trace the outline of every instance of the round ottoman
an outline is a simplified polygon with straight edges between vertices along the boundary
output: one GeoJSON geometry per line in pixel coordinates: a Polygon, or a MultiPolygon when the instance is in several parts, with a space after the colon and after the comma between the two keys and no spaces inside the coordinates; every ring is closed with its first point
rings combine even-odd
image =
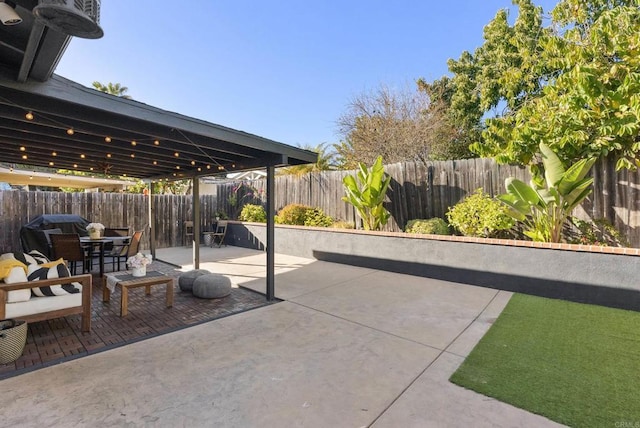
{"type": "Polygon", "coordinates": [[[229,278],[223,275],[210,273],[205,275],[199,276],[194,280],[192,289],[194,296],[206,299],[215,299],[227,296],[231,293],[231,282],[229,278]]]}
{"type": "Polygon", "coordinates": [[[204,275],[211,274],[211,272],[207,270],[203,269],[195,269],[197,270],[192,270],[181,274],[178,279],[178,283],[181,290],[187,292],[185,291],[191,292],[193,287],[194,280],[199,277],[204,275]]]}

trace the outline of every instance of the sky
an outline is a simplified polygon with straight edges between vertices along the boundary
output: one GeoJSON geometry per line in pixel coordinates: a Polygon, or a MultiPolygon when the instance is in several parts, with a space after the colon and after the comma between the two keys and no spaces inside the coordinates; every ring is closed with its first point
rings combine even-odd
{"type": "MultiPolygon", "coordinates": [[[[194,0],[187,2],[147,0],[106,0],[102,2],[100,24],[106,35],[96,40],[73,38],[54,73],[90,87],[93,81],[118,83],[129,88],[128,94],[135,100],[157,107],[271,139],[289,145],[314,147],[323,143],[333,144],[342,140],[335,123],[354,97],[383,85],[401,89],[421,78],[431,81],[449,73],[446,63],[449,58],[457,59],[464,50],[472,51],[483,43],[482,30],[501,8],[510,8],[511,21],[518,15],[509,0],[384,0],[311,0],[307,1],[281,0],[194,0]]],[[[558,1],[536,0],[547,13],[558,1]]]]}

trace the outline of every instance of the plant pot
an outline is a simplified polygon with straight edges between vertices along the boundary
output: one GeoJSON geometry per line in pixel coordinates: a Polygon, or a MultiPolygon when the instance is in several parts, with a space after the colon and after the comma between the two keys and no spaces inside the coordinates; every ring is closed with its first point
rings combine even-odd
{"type": "Polygon", "coordinates": [[[100,239],[100,231],[96,230],[97,231],[93,231],[89,232],[89,235],[90,239],[100,239]]]}
{"type": "Polygon", "coordinates": [[[141,277],[146,276],[146,266],[142,266],[144,267],[134,268],[132,268],[132,276],[137,277],[141,277]]]}
{"type": "Polygon", "coordinates": [[[27,323],[24,321],[18,321],[10,319],[0,321],[0,364],[8,364],[18,359],[22,355],[26,341],[27,333],[27,323]]]}

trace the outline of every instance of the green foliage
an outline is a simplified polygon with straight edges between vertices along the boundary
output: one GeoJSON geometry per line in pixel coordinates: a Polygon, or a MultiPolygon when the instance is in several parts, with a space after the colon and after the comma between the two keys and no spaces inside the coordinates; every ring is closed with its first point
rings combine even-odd
{"type": "Polygon", "coordinates": [[[409,220],[406,225],[405,230],[406,233],[426,234],[445,235],[450,235],[450,230],[448,224],[441,218],[437,218],[423,219],[417,219],[409,220]]]}
{"type": "Polygon", "coordinates": [[[307,145],[300,148],[317,153],[318,157],[315,163],[296,165],[282,168],[278,170],[278,175],[294,175],[299,177],[311,172],[336,170],[336,162],[334,158],[336,154],[330,150],[333,146],[328,146],[325,142],[314,147],[307,145]]]}
{"type": "Polygon", "coordinates": [[[282,224],[307,226],[326,227],[331,226],[334,220],[329,216],[325,215],[321,209],[299,204],[289,204],[281,209],[277,214],[274,221],[278,224],[282,224]]]}
{"type": "Polygon", "coordinates": [[[317,208],[309,208],[305,214],[304,226],[325,227],[330,227],[333,223],[333,219],[329,216],[325,214],[321,209],[317,208]]]}
{"type": "Polygon", "coordinates": [[[264,207],[261,205],[249,204],[243,205],[243,207],[239,217],[241,221],[253,222],[266,223],[266,213],[264,207]]]}
{"type": "Polygon", "coordinates": [[[332,226],[330,227],[341,229],[355,229],[355,224],[351,222],[343,221],[336,221],[330,225],[332,226]]]}
{"type": "Polygon", "coordinates": [[[306,217],[307,210],[312,207],[300,204],[289,204],[279,210],[275,218],[275,222],[278,224],[299,225],[304,225],[306,217]]]}
{"type": "Polygon", "coordinates": [[[232,211],[232,218],[237,218],[243,206],[248,203],[260,202],[260,191],[259,191],[249,183],[243,181],[238,184],[233,186],[232,190],[228,196],[227,201],[232,211]]]}
{"type": "Polygon", "coordinates": [[[544,178],[540,175],[535,175],[530,185],[511,177],[506,179],[505,184],[507,193],[497,197],[509,207],[508,211],[511,216],[525,225],[523,233],[534,241],[545,242],[560,242],[562,237],[562,230],[572,210],[586,198],[592,191],[591,186],[594,178],[585,178],[595,161],[594,158],[580,160],[566,170],[561,161],[549,147],[541,142],[540,147],[544,168],[544,178]]]}
{"type": "Polygon", "coordinates": [[[582,159],[612,155],[619,159],[616,167],[634,169],[639,165],[640,139],[640,57],[638,49],[640,42],[640,2],[636,0],[561,0],[552,12],[550,26],[542,27],[542,8],[535,6],[531,0],[515,0],[520,12],[513,25],[509,25],[507,11],[501,10],[484,29],[484,44],[473,53],[464,52],[458,60],[448,62],[455,91],[452,97],[453,115],[481,125],[482,117],[486,117],[482,139],[471,147],[480,156],[494,156],[498,162],[528,164],[535,162],[538,145],[541,141],[555,151],[563,163],[570,164],[582,159]]]}
{"type": "Polygon", "coordinates": [[[515,222],[504,205],[484,192],[480,187],[471,195],[459,202],[454,206],[450,208],[446,215],[449,222],[453,227],[465,236],[484,237],[495,237],[502,232],[510,229],[514,226],[515,222]]]}
{"type": "Polygon", "coordinates": [[[581,220],[573,216],[570,221],[578,233],[568,233],[567,243],[590,245],[611,246],[620,247],[628,247],[629,243],[615,227],[607,220],[602,218],[591,221],[587,221],[581,220]]]}
{"type": "Polygon", "coordinates": [[[382,164],[382,157],[378,157],[370,169],[364,164],[360,162],[356,176],[347,175],[343,180],[346,195],[341,199],[349,203],[355,207],[363,221],[365,230],[378,230],[387,223],[390,216],[389,211],[384,208],[383,204],[385,197],[391,178],[384,172],[384,168],[382,164]]]}
{"type": "Polygon", "coordinates": [[[127,95],[128,88],[119,84],[121,83],[114,83],[109,82],[106,86],[98,81],[93,81],[92,86],[97,90],[108,94],[117,96],[128,99],[131,99],[131,96],[127,95]]]}

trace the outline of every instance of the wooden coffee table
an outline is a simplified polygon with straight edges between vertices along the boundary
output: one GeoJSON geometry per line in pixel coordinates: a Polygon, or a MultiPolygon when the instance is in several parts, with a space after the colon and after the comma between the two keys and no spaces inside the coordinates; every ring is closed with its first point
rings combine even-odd
{"type": "Polygon", "coordinates": [[[165,284],[166,290],[166,307],[172,307],[174,298],[174,279],[157,271],[147,271],[147,275],[143,277],[134,277],[128,272],[109,273],[103,276],[103,302],[109,302],[111,294],[110,285],[115,289],[120,287],[121,293],[121,304],[120,317],[128,315],[128,290],[132,288],[145,287],[147,296],[151,294],[151,286],[165,284]]]}

